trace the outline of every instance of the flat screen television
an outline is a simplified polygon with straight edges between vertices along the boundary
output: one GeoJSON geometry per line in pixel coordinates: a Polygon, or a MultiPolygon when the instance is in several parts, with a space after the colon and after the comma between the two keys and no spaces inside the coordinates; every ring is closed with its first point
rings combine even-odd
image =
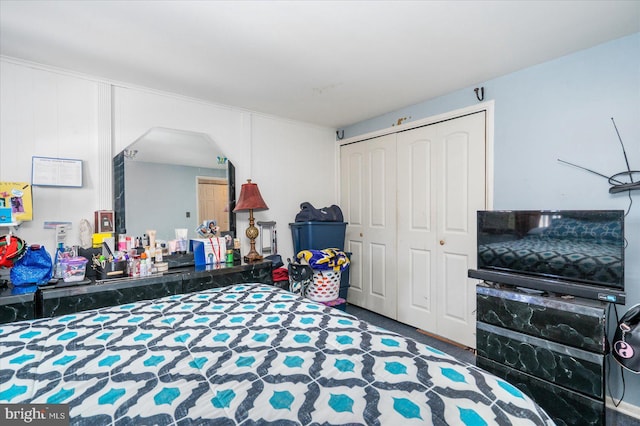
{"type": "Polygon", "coordinates": [[[477,270],[469,270],[469,277],[562,295],[571,295],[621,304],[625,304],[624,281],[624,212],[620,210],[566,210],[558,211],[507,210],[501,211],[477,211],[477,270]]]}

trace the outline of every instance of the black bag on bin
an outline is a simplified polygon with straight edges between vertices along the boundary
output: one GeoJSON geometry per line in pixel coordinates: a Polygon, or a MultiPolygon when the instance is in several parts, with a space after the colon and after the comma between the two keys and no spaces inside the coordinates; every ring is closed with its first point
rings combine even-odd
{"type": "Polygon", "coordinates": [[[300,204],[301,211],[295,216],[295,222],[319,221],[324,222],[343,222],[343,215],[339,206],[333,205],[319,209],[314,208],[313,205],[308,202],[304,202],[300,204]]]}

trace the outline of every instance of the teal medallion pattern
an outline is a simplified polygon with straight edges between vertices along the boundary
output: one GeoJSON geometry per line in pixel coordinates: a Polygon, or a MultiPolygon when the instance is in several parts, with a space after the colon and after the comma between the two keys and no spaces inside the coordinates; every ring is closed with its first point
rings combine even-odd
{"type": "Polygon", "coordinates": [[[551,421],[533,401],[511,384],[435,349],[361,321],[347,313],[308,300],[278,288],[261,284],[246,284],[78,313],[60,318],[33,320],[4,325],[0,330],[0,403],[69,404],[72,425],[189,425],[193,424],[248,425],[260,424],[287,425],[361,424],[366,425],[551,425],[551,421]]]}

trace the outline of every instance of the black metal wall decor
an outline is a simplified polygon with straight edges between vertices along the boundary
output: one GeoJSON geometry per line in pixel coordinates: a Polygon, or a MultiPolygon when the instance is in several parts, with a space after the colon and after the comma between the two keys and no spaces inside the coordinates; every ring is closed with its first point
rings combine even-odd
{"type": "Polygon", "coordinates": [[[479,102],[484,100],[484,87],[479,87],[481,88],[475,88],[474,91],[479,102]]]}
{"type": "Polygon", "coordinates": [[[611,119],[620,143],[623,153],[627,170],[608,176],[585,167],[574,164],[564,160],[558,159],[559,162],[574,166],[607,179],[610,185],[609,192],[611,194],[619,193],[625,191],[640,190],[640,170],[631,170],[623,142],[613,117],[611,119]]]}

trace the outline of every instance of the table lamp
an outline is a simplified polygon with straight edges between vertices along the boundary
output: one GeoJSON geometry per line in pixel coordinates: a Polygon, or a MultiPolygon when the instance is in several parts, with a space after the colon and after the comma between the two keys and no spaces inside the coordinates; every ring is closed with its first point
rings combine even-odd
{"type": "Polygon", "coordinates": [[[259,234],[258,230],[254,225],[253,210],[266,210],[268,208],[259,191],[257,184],[251,182],[251,179],[248,179],[246,184],[242,184],[239,199],[233,211],[236,212],[249,211],[249,226],[247,229],[245,234],[250,241],[250,251],[244,257],[245,262],[253,262],[264,258],[255,250],[255,241],[259,234]]]}

